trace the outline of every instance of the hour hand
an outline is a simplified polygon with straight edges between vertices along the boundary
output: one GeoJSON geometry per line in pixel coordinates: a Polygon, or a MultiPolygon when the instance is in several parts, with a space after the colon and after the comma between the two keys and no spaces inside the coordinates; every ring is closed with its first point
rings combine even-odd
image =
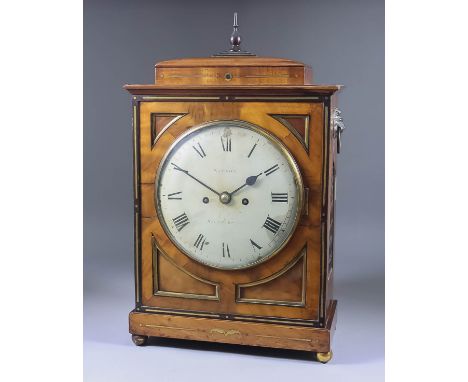
{"type": "Polygon", "coordinates": [[[263,173],[260,173],[260,174],[247,177],[245,182],[244,184],[233,191],[231,192],[231,196],[232,195],[240,190],[247,185],[250,186],[254,185],[256,183],[257,179],[263,173]]]}
{"type": "Polygon", "coordinates": [[[202,185],[217,195],[220,196],[220,193],[215,190],[197,178],[190,174],[188,170],[183,169],[174,163],[172,162],[170,163],[174,166],[174,170],[180,171],[184,173],[202,185]]]}

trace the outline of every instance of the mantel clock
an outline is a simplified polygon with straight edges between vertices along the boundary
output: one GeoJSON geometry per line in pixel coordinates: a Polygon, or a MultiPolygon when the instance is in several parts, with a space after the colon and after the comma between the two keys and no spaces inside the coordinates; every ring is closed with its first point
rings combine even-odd
{"type": "Polygon", "coordinates": [[[135,258],[135,308],[130,314],[130,332],[136,345],[143,345],[149,336],[176,338],[310,351],[316,353],[319,361],[326,362],[331,358],[331,339],[335,327],[337,302],[333,299],[334,219],[336,160],[343,124],[336,106],[337,85],[313,85],[311,68],[299,62],[286,59],[258,57],[241,49],[238,28],[235,20],[230,50],[207,58],[181,59],[161,62],[155,65],[155,85],[125,85],[133,99],[135,258]]]}

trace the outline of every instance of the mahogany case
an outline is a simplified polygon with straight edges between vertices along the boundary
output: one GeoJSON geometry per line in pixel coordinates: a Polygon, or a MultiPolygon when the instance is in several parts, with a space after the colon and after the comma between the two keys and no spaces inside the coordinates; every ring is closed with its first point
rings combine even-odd
{"type": "Polygon", "coordinates": [[[312,85],[312,70],[303,64],[292,60],[254,57],[212,57],[166,61],[155,65],[155,85],[126,85],[125,89],[132,93],[133,107],[135,261],[135,308],[130,314],[130,333],[137,336],[155,336],[325,352],[329,352],[336,319],[336,302],[333,298],[334,180],[336,173],[337,136],[333,116],[338,85],[312,85]],[[190,127],[213,120],[243,120],[262,127],[281,140],[297,161],[304,181],[304,205],[300,222],[291,239],[282,251],[264,263],[242,270],[224,270],[211,268],[193,260],[181,252],[169,239],[157,218],[155,202],[155,176],[162,158],[173,142],[190,127]]]}

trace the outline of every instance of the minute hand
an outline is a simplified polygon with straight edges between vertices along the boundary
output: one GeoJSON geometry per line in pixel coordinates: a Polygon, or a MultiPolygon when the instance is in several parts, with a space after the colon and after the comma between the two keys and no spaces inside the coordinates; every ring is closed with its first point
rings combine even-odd
{"type": "Polygon", "coordinates": [[[216,191],[212,188],[189,173],[189,171],[181,168],[177,165],[171,162],[171,163],[174,167],[175,170],[180,171],[184,173],[202,185],[211,191],[219,196],[220,196],[220,193],[216,191]]]}

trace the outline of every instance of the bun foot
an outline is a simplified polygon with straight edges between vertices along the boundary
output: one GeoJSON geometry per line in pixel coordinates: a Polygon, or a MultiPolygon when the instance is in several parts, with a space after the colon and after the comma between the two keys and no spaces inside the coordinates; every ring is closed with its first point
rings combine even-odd
{"type": "Polygon", "coordinates": [[[132,340],[136,346],[141,346],[145,345],[148,339],[148,336],[145,336],[132,334],[132,340]]]}
{"type": "Polygon", "coordinates": [[[318,361],[324,364],[328,362],[332,359],[333,354],[331,350],[330,352],[318,352],[316,353],[316,357],[318,361]]]}

